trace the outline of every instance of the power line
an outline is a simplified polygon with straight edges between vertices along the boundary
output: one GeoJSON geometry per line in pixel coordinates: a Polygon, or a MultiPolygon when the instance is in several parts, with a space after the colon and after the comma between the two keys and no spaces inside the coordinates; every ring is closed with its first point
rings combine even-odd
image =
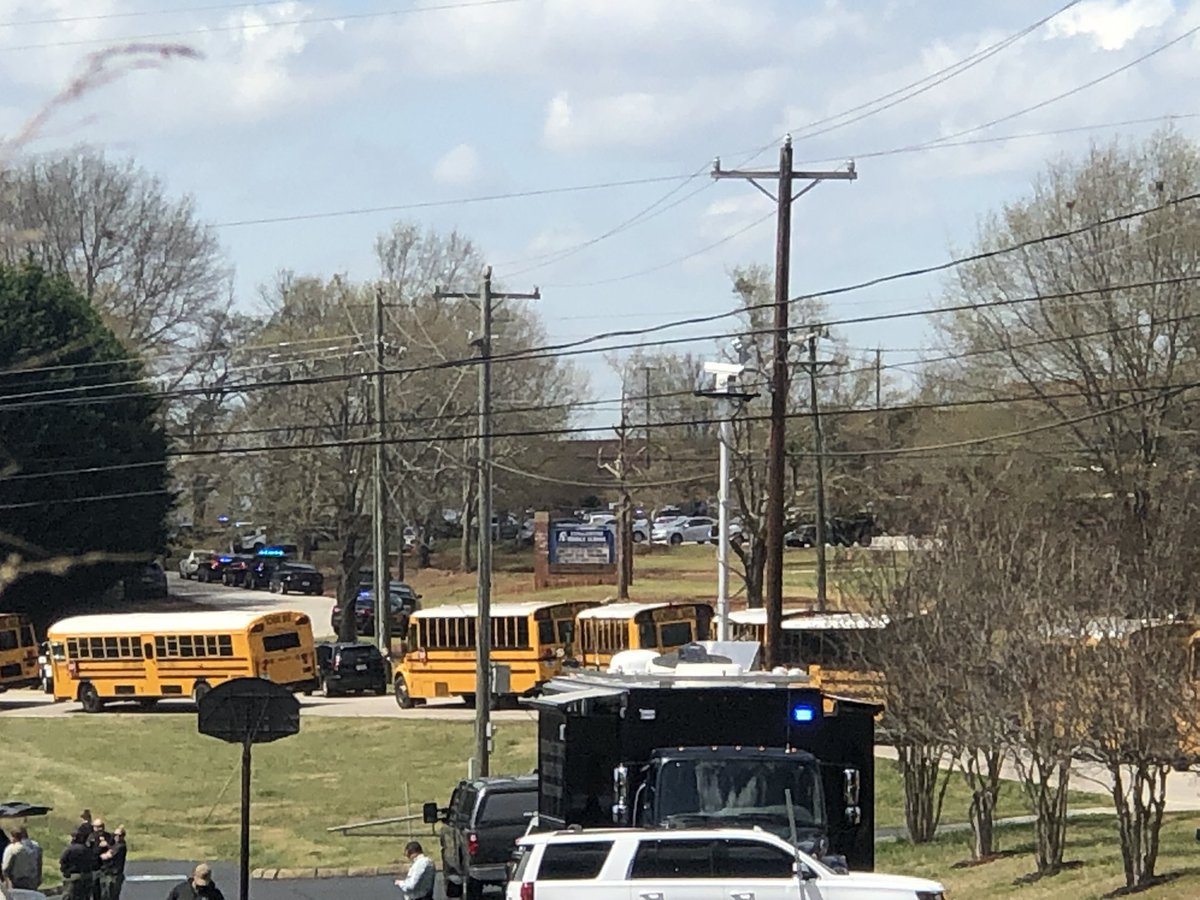
{"type": "Polygon", "coordinates": [[[56,41],[0,48],[0,52],[11,52],[74,46],[109,45],[124,42],[141,42],[222,33],[297,25],[337,23],[353,20],[363,20],[423,13],[496,6],[523,2],[523,0],[459,0],[427,6],[418,6],[396,9],[261,22],[218,25],[202,28],[130,35],[118,35],[102,38],[93,38],[56,41]]]}
{"type": "Polygon", "coordinates": [[[169,9],[137,10],[99,14],[56,17],[0,22],[0,28],[10,28],[43,25],[57,25],[81,22],[188,14],[234,10],[266,6],[278,6],[281,0],[243,0],[243,2],[169,9]]]}
{"type": "Polygon", "coordinates": [[[682,179],[686,182],[695,176],[676,174],[586,184],[515,191],[461,198],[421,201],[403,204],[355,208],[227,221],[214,224],[213,228],[232,228],[257,225],[283,223],[373,214],[465,205],[564,194],[578,193],[676,181],[682,179]]]}

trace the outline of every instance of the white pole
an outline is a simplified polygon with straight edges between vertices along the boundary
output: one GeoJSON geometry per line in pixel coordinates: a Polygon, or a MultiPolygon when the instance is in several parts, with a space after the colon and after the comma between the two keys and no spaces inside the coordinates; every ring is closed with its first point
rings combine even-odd
{"type": "Polygon", "coordinates": [[[719,531],[718,550],[717,627],[717,640],[724,641],[729,639],[729,496],[730,474],[729,455],[732,442],[732,422],[726,417],[720,424],[719,502],[718,527],[719,531]]]}

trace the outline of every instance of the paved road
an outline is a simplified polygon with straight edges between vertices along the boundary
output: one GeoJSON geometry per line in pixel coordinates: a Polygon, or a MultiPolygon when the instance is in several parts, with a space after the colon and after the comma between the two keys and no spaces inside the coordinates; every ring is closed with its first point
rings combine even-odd
{"type": "MultiPolygon", "coordinates": [[[[172,595],[216,609],[295,610],[308,614],[313,621],[315,634],[327,633],[333,604],[332,598],[290,594],[283,595],[183,580],[171,576],[170,585],[172,595]]],[[[456,699],[433,701],[429,705],[408,710],[399,709],[392,695],[383,696],[317,697],[301,697],[302,715],[341,717],[379,717],[407,719],[431,719],[469,722],[474,720],[474,712],[456,699]]],[[[0,717],[54,717],[83,713],[78,703],[53,703],[50,697],[37,690],[18,690],[0,694],[0,717]]],[[[143,712],[133,705],[112,707],[107,713],[132,716],[149,715],[195,714],[196,707],[190,700],[162,701],[152,712],[143,712]]],[[[524,709],[493,710],[495,721],[536,721],[536,714],[524,709]]]]}

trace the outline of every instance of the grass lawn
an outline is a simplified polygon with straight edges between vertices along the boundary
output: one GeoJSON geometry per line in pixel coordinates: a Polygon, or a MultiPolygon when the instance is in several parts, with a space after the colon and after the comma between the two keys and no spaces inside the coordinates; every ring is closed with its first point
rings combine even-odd
{"type": "MultiPolygon", "coordinates": [[[[1098,817],[1071,821],[1068,827],[1068,844],[1064,860],[1080,864],[1044,881],[1018,885],[1012,883],[1033,870],[1033,827],[1015,827],[998,829],[998,846],[1004,856],[981,866],[958,868],[954,865],[969,857],[969,834],[948,835],[920,848],[905,843],[883,844],[877,848],[877,870],[934,878],[947,886],[951,897],[974,898],[1018,898],[1022,900],[1049,900],[1066,897],[1075,900],[1096,900],[1123,886],[1122,866],[1115,819],[1098,817]]],[[[1157,871],[1171,876],[1164,882],[1136,895],[1147,900],[1194,900],[1200,896],[1200,869],[1197,865],[1197,845],[1193,835],[1200,824],[1200,814],[1169,815],[1162,832],[1162,845],[1157,871]]]]}
{"type": "MultiPolygon", "coordinates": [[[[86,805],[112,826],[126,824],[134,859],[235,859],[237,852],[239,747],[198,735],[192,714],[163,712],[152,714],[117,713],[50,719],[6,718],[3,725],[10,765],[6,797],[55,806],[51,817],[31,820],[32,829],[50,858],[57,858],[79,810],[86,805]]],[[[253,812],[253,866],[384,865],[398,860],[406,826],[389,826],[370,836],[327,832],[328,826],[405,815],[405,784],[415,813],[425,800],[447,801],[452,786],[464,773],[472,736],[469,724],[430,721],[306,717],[299,735],[254,749],[253,812]]],[[[949,879],[975,879],[990,871],[1022,873],[1029,867],[1029,855],[951,874],[950,865],[966,855],[966,835],[957,835],[929,847],[881,846],[881,870],[934,874],[949,879]]],[[[536,764],[533,723],[500,723],[493,772],[528,773],[536,764]]],[[[880,827],[903,826],[902,794],[893,763],[880,760],[877,770],[877,820],[880,827]]],[[[947,794],[943,822],[965,822],[968,799],[960,778],[953,779],[947,794]]],[[[1099,881],[1114,887],[1120,868],[1101,855],[1103,840],[1092,842],[1099,881]]],[[[1004,817],[1025,812],[1011,784],[1002,795],[999,813],[1004,817]]],[[[1071,799],[1078,809],[1105,805],[1102,797],[1078,794],[1071,799]]],[[[1079,835],[1111,833],[1111,821],[1079,828],[1079,835]]],[[[1005,832],[1001,845],[1007,849],[1026,839],[1023,832],[1005,832]]],[[[1180,823],[1173,847],[1183,848],[1184,825],[1180,823]]],[[[412,826],[418,837],[430,833],[419,821],[412,826]]],[[[963,896],[982,896],[973,889],[963,896]]]]}
{"type": "MultiPolygon", "coordinates": [[[[670,600],[713,600],[716,589],[716,547],[691,544],[677,547],[653,546],[649,552],[639,548],[634,560],[634,579],[631,589],[631,599],[645,601],[670,600]]],[[[552,589],[532,594],[532,551],[506,552],[496,549],[493,597],[498,600],[603,598],[615,595],[614,585],[552,589]]],[[[406,578],[422,595],[425,606],[446,603],[473,603],[477,592],[474,573],[457,573],[447,568],[406,571],[406,578]]],[[[789,549],[784,556],[784,592],[786,601],[802,603],[815,599],[815,552],[810,549],[789,549]]],[[[849,576],[855,566],[862,566],[865,555],[874,551],[857,549],[831,551],[829,556],[831,604],[852,607],[855,602],[849,576]]],[[[735,606],[743,595],[735,564],[730,584],[735,606]]],[[[435,564],[453,562],[448,558],[434,557],[435,564]]]]}

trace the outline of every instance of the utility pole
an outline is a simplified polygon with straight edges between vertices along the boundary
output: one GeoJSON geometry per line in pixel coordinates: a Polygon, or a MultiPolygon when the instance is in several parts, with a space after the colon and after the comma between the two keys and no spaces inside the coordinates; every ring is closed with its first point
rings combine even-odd
{"type": "Polygon", "coordinates": [[[855,180],[857,176],[853,163],[841,171],[794,171],[791,138],[789,134],[781,145],[779,170],[721,170],[719,157],[714,163],[712,178],[736,178],[748,181],[777,204],[774,330],[767,488],[768,498],[766,541],[766,569],[764,605],[766,612],[764,663],[768,669],[777,664],[781,639],[784,541],[785,440],[789,376],[788,368],[790,283],[791,203],[826,180],[855,180]],[[774,195],[758,182],[776,180],[777,189],[774,195]],[[809,181],[806,185],[793,195],[793,183],[796,179],[809,181]]]}
{"type": "Polygon", "coordinates": [[[882,369],[882,352],[880,348],[875,349],[875,407],[878,411],[881,407],[882,369]]]}
{"type": "Polygon", "coordinates": [[[492,631],[490,616],[492,536],[491,387],[493,301],[507,299],[540,299],[540,292],[535,288],[532,293],[492,292],[492,269],[488,265],[484,270],[480,290],[476,293],[434,291],[437,299],[478,299],[480,307],[480,337],[471,342],[479,352],[478,393],[478,492],[477,503],[478,531],[475,722],[475,775],[482,777],[488,776],[492,731],[490,716],[492,693],[492,684],[490,660],[492,631]]]}
{"type": "Polygon", "coordinates": [[[824,447],[818,396],[817,377],[818,369],[826,365],[830,365],[831,361],[818,362],[816,356],[818,334],[808,334],[808,359],[806,367],[808,371],[810,386],[810,395],[814,440],[816,510],[815,523],[815,539],[817,562],[817,609],[824,613],[827,603],[826,514],[824,479],[824,447]]]}
{"type": "Polygon", "coordinates": [[[378,648],[385,658],[390,658],[391,618],[387,544],[387,520],[385,436],[384,360],[385,355],[383,287],[378,285],[375,293],[374,316],[375,369],[374,374],[374,398],[377,435],[374,449],[373,484],[373,575],[375,631],[378,648]]]}
{"type": "Polygon", "coordinates": [[[651,415],[651,366],[643,366],[644,380],[644,394],[643,398],[644,410],[644,449],[645,464],[648,469],[652,465],[651,456],[650,439],[651,427],[650,423],[651,415]]]}
{"type": "Polygon", "coordinates": [[[609,473],[617,480],[620,497],[616,526],[617,532],[615,536],[617,555],[617,596],[619,600],[628,600],[630,596],[630,586],[633,580],[633,550],[631,514],[632,510],[632,503],[628,487],[628,477],[630,469],[628,449],[628,432],[625,409],[625,403],[623,397],[621,423],[617,429],[618,445],[617,457],[614,463],[599,463],[599,468],[609,473]]]}

